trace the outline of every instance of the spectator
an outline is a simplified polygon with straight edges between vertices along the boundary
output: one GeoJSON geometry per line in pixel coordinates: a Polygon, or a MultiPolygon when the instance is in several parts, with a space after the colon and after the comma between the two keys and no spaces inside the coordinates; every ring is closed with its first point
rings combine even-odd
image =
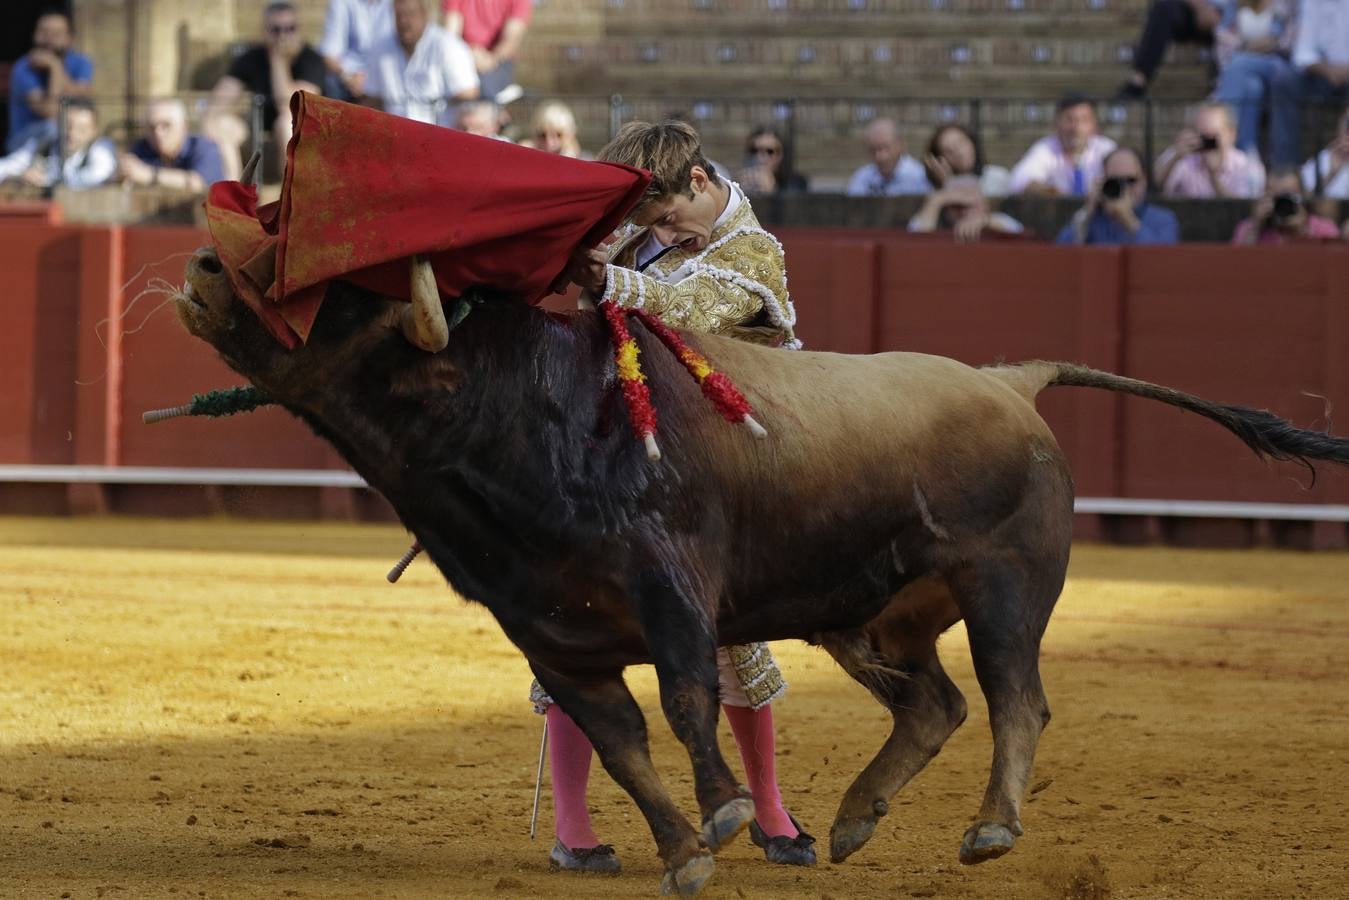
{"type": "Polygon", "coordinates": [[[1307,161],[1302,168],[1302,186],[1307,193],[1340,200],[1349,199],[1349,135],[1349,109],[1340,118],[1336,138],[1313,159],[1307,161]]]}
{"type": "Polygon", "coordinates": [[[455,127],[459,130],[479,136],[510,142],[509,138],[501,133],[501,110],[494,101],[481,99],[461,103],[458,107],[455,127]]]}
{"type": "Polygon", "coordinates": [[[1201,106],[1192,114],[1190,125],[1180,131],[1174,143],[1159,155],[1154,168],[1162,195],[1191,198],[1255,198],[1264,188],[1265,172],[1259,158],[1235,147],[1236,131],[1229,108],[1222,103],[1208,103],[1201,106]]]}
{"type": "Polygon", "coordinates": [[[547,152],[572,158],[587,159],[592,158],[582,150],[577,134],[577,124],[571,108],[561,101],[549,101],[538,107],[531,121],[531,135],[520,143],[525,146],[533,147],[547,152]]]}
{"type": "Polygon", "coordinates": [[[771,194],[783,192],[804,192],[809,188],[806,177],[795,171],[791,147],[773,126],[758,126],[751,131],[746,140],[744,165],[735,178],[747,192],[762,194],[771,194]]]}
{"type": "Polygon", "coordinates": [[[908,231],[916,233],[952,231],[957,242],[976,242],[987,232],[1006,235],[1019,235],[1024,233],[1024,228],[1018,221],[1003,213],[990,211],[989,203],[982,190],[978,179],[972,173],[947,176],[941,187],[926,196],[923,205],[908,223],[908,231]]]}
{"type": "Polygon", "coordinates": [[[471,51],[483,97],[496,99],[501,92],[514,83],[514,60],[528,28],[532,14],[532,0],[443,0],[442,6],[446,31],[467,44],[471,51]]]}
{"type": "Polygon", "coordinates": [[[1171,42],[1190,43],[1205,47],[1212,47],[1215,31],[1222,19],[1222,7],[1228,0],[1155,0],[1150,8],[1137,46],[1133,55],[1133,71],[1117,92],[1117,99],[1139,99],[1145,97],[1171,42]]]}
{"type": "Polygon", "coordinates": [[[290,98],[298,90],[320,93],[327,72],[323,58],[307,44],[299,32],[299,21],[295,4],[286,0],[273,0],[263,8],[264,43],[252,47],[239,56],[213,88],[206,118],[207,132],[225,155],[225,169],[231,178],[237,177],[241,168],[240,149],[248,130],[231,110],[246,92],[263,98],[263,128],[273,139],[278,148],[286,148],[292,133],[290,98]]]}
{"type": "Polygon", "coordinates": [[[1000,197],[1008,193],[1010,175],[1007,169],[999,166],[986,166],[983,161],[982,151],[974,135],[962,125],[949,123],[936,127],[929,141],[923,163],[928,180],[934,189],[940,190],[952,176],[972,175],[978,178],[981,191],[985,196],[1000,197]]]}
{"type": "Polygon", "coordinates": [[[1081,94],[1069,94],[1061,98],[1056,107],[1055,132],[1034,143],[1012,170],[1009,188],[1014,193],[1057,194],[1083,196],[1101,174],[1103,158],[1115,149],[1115,141],[1098,134],[1098,123],[1093,102],[1081,94]]]}
{"type": "Polygon", "coordinates": [[[45,189],[52,187],[59,182],[72,189],[80,190],[102,185],[112,180],[118,172],[117,151],[111,140],[99,136],[97,112],[92,103],[85,98],[71,98],[65,102],[63,116],[64,153],[56,154],[54,142],[45,143],[35,136],[14,152],[0,159],[0,180],[17,178],[32,186],[45,189]]]}
{"type": "Polygon", "coordinates": [[[374,45],[392,35],[394,30],[392,0],[329,0],[323,31],[318,50],[323,57],[328,71],[324,94],[348,100],[361,96],[364,92],[365,70],[365,57],[374,45]]]}
{"type": "Polygon", "coordinates": [[[12,153],[35,137],[44,145],[54,144],[56,137],[56,117],[61,96],[86,97],[90,95],[93,66],[89,58],[71,49],[72,32],[70,19],[64,12],[52,11],[40,15],[35,26],[32,49],[15,63],[10,74],[9,129],[5,147],[5,153],[12,153]]]}
{"type": "Polygon", "coordinates": [[[212,183],[223,178],[221,154],[214,142],[204,136],[189,133],[186,107],[182,100],[174,98],[152,100],[147,109],[146,121],[147,135],[133,145],[130,151],[121,157],[120,170],[123,177],[130,184],[141,186],[158,185],[201,193],[212,183]]]}
{"type": "Polygon", "coordinates": [[[1260,118],[1266,97],[1270,94],[1274,80],[1292,66],[1287,58],[1292,46],[1295,16],[1292,0],[1241,0],[1237,4],[1229,5],[1215,35],[1220,74],[1214,98],[1236,109],[1238,122],[1236,146],[1245,153],[1258,153],[1260,118]]]}
{"type": "Polygon", "coordinates": [[[869,123],[863,136],[873,162],[856,170],[848,182],[846,193],[851,196],[870,196],[874,197],[929,193],[930,188],[921,165],[906,153],[905,141],[893,119],[881,118],[869,123]]]}
{"type": "Polygon", "coordinates": [[[1333,221],[1311,213],[1303,200],[1298,172],[1291,169],[1279,169],[1270,175],[1263,195],[1253,204],[1251,216],[1237,225],[1231,242],[1236,245],[1277,244],[1310,240],[1315,241],[1340,238],[1340,230],[1333,221]]]}
{"type": "Polygon", "coordinates": [[[1093,186],[1085,204],[1062,229],[1056,239],[1059,244],[1112,245],[1173,244],[1178,242],[1178,221],[1173,212],[1146,202],[1148,183],[1142,160],[1135,151],[1126,147],[1119,147],[1106,156],[1103,165],[1103,178],[1093,186]]]}
{"type": "Polygon", "coordinates": [[[1301,109],[1303,105],[1336,103],[1341,109],[1349,99],[1349,6],[1342,0],[1303,0],[1299,9],[1297,34],[1292,55],[1292,67],[1275,78],[1272,91],[1271,128],[1271,158],[1275,167],[1294,166],[1300,161],[1301,109]]]}
{"type": "Polygon", "coordinates": [[[460,40],[429,21],[424,0],[394,0],[395,33],[374,46],[368,58],[364,102],[400,116],[427,123],[450,125],[454,119],[449,108],[450,101],[478,98],[479,92],[473,58],[467,46],[460,40]]]}

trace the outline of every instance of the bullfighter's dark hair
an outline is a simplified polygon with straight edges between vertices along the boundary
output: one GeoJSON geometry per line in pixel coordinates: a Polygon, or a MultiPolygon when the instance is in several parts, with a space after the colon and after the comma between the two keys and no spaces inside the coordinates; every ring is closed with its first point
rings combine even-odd
{"type": "Polygon", "coordinates": [[[298,14],[296,4],[290,0],[272,0],[266,4],[263,10],[264,18],[278,12],[289,12],[298,14]]]}
{"type": "Polygon", "coordinates": [[[636,208],[640,208],[648,203],[679,195],[692,198],[691,171],[696,166],[704,170],[712,184],[720,183],[714,168],[704,155],[698,133],[690,124],[677,121],[668,121],[658,124],[636,121],[624,125],[613,139],[596,154],[599,161],[619,163],[651,171],[652,179],[636,208]]]}

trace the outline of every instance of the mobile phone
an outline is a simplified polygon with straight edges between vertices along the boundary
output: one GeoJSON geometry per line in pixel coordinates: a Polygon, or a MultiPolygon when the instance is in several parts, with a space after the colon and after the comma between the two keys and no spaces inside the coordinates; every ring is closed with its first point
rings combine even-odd
{"type": "Polygon", "coordinates": [[[1200,151],[1210,151],[1218,148],[1218,139],[1215,135],[1201,135],[1200,151]]]}

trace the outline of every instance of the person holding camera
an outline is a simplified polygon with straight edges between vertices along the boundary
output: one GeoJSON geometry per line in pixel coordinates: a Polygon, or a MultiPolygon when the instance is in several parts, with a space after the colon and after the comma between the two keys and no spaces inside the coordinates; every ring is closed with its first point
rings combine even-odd
{"type": "Polygon", "coordinates": [[[1253,205],[1252,215],[1238,224],[1232,239],[1233,245],[1280,244],[1307,241],[1320,241],[1340,238],[1340,231],[1333,221],[1311,213],[1301,193],[1300,175],[1293,169],[1281,169],[1271,174],[1264,193],[1253,205]]]}
{"type": "Polygon", "coordinates": [[[1178,219],[1170,210],[1147,202],[1148,181],[1140,156],[1131,148],[1119,147],[1106,156],[1103,165],[1103,178],[1094,185],[1085,203],[1059,233],[1056,240],[1058,244],[1103,245],[1176,244],[1179,239],[1178,219]]]}
{"type": "Polygon", "coordinates": [[[1206,103],[1198,108],[1190,118],[1190,124],[1179,132],[1176,141],[1159,156],[1155,164],[1156,180],[1165,196],[1192,198],[1253,198],[1262,194],[1265,178],[1264,166],[1256,155],[1246,153],[1236,147],[1236,130],[1230,108],[1222,103],[1206,103]]]}

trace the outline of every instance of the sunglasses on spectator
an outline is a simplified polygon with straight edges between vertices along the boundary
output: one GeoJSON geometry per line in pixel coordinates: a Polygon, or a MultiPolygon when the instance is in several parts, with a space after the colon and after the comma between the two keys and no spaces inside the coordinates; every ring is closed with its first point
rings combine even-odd
{"type": "Polygon", "coordinates": [[[754,145],[750,147],[750,152],[755,155],[763,155],[771,157],[777,156],[782,152],[780,147],[772,145],[754,145]]]}
{"type": "Polygon", "coordinates": [[[293,34],[299,30],[298,23],[290,23],[282,25],[270,25],[266,27],[267,32],[272,35],[293,34]]]}

